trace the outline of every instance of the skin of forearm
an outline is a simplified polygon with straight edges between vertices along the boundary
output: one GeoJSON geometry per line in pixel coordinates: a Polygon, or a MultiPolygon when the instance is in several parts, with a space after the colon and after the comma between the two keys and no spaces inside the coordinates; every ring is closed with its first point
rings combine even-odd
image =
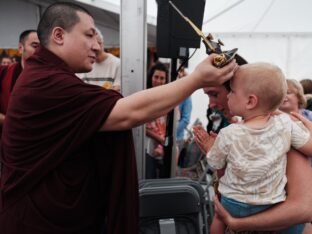
{"type": "Polygon", "coordinates": [[[122,99],[118,100],[115,106],[105,124],[103,130],[122,130],[131,128],[142,124],[157,118],[157,117],[165,115],[193,92],[201,86],[196,81],[196,76],[194,79],[191,74],[187,79],[180,79],[165,85],[141,91],[122,99]],[[119,114],[121,113],[128,113],[126,114],[119,114]]]}
{"type": "MultiPolygon", "coordinates": [[[[246,217],[247,218],[236,219],[229,225],[233,230],[240,231],[252,230],[257,231],[262,231],[279,230],[284,229],[297,224],[302,223],[311,222],[312,218],[311,217],[311,208],[306,205],[305,206],[302,198],[300,202],[296,199],[292,200],[291,201],[289,197],[287,203],[281,203],[273,207],[265,212],[252,216],[246,217]]],[[[312,191],[308,191],[307,194],[311,194],[312,191]]]]}
{"type": "Polygon", "coordinates": [[[272,209],[266,211],[266,213],[260,213],[256,215],[247,217],[245,218],[237,219],[229,225],[233,230],[240,231],[254,230],[255,231],[271,231],[284,229],[296,224],[306,222],[308,220],[303,216],[305,215],[299,216],[295,215],[297,213],[298,207],[295,203],[290,206],[289,202],[286,208],[282,207],[278,209],[279,205],[274,206],[272,209]],[[283,218],[284,210],[288,215],[283,218]],[[307,220],[306,221],[302,222],[303,220],[307,220]],[[290,215],[293,213],[294,215],[290,215]]]}
{"type": "Polygon", "coordinates": [[[127,97],[119,99],[103,125],[99,130],[102,131],[113,131],[124,130],[132,128],[152,120],[167,113],[195,91],[200,88],[210,86],[217,86],[222,84],[233,76],[235,71],[238,67],[234,60],[222,68],[213,67],[213,61],[216,55],[211,55],[197,65],[196,69],[186,78],[177,80],[168,84],[135,93],[127,97]]]}

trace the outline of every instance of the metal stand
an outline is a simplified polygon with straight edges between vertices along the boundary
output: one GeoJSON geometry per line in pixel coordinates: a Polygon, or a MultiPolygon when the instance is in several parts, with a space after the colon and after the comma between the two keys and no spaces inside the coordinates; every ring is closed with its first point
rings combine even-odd
{"type": "MultiPolygon", "coordinates": [[[[169,112],[167,116],[166,137],[165,151],[164,164],[164,168],[163,172],[161,176],[163,178],[169,178],[175,175],[175,164],[176,164],[175,160],[175,156],[176,150],[174,149],[175,145],[176,136],[175,119],[174,109],[169,112]]],[[[177,60],[178,59],[175,58],[171,59],[171,78],[170,80],[171,82],[176,80],[177,76],[178,75],[176,71],[177,69],[177,60]]]]}

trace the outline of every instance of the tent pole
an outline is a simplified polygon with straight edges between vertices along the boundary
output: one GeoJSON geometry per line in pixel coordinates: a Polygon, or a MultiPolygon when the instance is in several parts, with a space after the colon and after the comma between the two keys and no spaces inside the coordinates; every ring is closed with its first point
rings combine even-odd
{"type": "MultiPolygon", "coordinates": [[[[147,39],[146,10],[146,0],[121,0],[120,29],[121,55],[121,88],[123,96],[127,96],[138,91],[145,89],[146,79],[147,39]]],[[[145,126],[140,126],[133,129],[133,133],[139,179],[143,179],[145,176],[145,126]]]]}

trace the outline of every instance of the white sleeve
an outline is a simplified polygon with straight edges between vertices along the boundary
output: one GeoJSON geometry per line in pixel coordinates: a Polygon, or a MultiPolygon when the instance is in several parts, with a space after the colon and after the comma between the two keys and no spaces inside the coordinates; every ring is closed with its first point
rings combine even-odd
{"type": "Polygon", "coordinates": [[[226,160],[229,152],[229,144],[230,140],[224,132],[224,131],[221,130],[218,135],[215,142],[210,150],[207,154],[207,161],[210,166],[215,169],[219,169],[224,168],[226,164],[226,160]]]}
{"type": "Polygon", "coordinates": [[[305,127],[301,121],[291,121],[292,128],[291,137],[291,145],[295,148],[297,149],[300,148],[306,144],[310,137],[310,133],[308,129],[305,127]]]}

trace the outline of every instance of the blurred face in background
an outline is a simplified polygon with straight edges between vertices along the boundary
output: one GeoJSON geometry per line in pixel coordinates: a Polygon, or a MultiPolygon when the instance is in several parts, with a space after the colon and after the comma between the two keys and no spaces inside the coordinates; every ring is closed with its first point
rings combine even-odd
{"type": "Polygon", "coordinates": [[[159,70],[155,70],[153,75],[152,78],[152,87],[154,87],[166,84],[166,72],[164,71],[159,70]]]}
{"type": "Polygon", "coordinates": [[[294,80],[286,80],[287,84],[287,93],[285,98],[283,102],[279,108],[280,110],[285,112],[288,113],[292,112],[296,112],[298,113],[301,108],[305,108],[306,104],[306,100],[304,96],[303,89],[301,85],[298,81],[294,80]]]}
{"type": "Polygon", "coordinates": [[[213,109],[217,109],[218,111],[222,112],[224,116],[228,119],[231,119],[232,116],[229,109],[228,104],[228,100],[227,96],[229,93],[229,92],[225,87],[224,85],[219,85],[221,86],[211,87],[207,87],[203,88],[205,94],[207,94],[209,98],[209,107],[213,109]]]}
{"type": "Polygon", "coordinates": [[[31,56],[33,55],[36,49],[39,45],[40,43],[36,32],[31,32],[25,39],[23,42],[19,43],[19,51],[21,54],[22,65],[24,65],[25,61],[31,56]]]}
{"type": "Polygon", "coordinates": [[[288,89],[287,92],[287,94],[282,104],[279,109],[282,111],[286,112],[288,113],[292,111],[297,112],[299,111],[299,100],[296,93],[295,93],[288,89]]]}
{"type": "Polygon", "coordinates": [[[9,57],[3,57],[1,61],[1,65],[3,66],[7,66],[11,64],[12,64],[12,59],[9,57]]]}

